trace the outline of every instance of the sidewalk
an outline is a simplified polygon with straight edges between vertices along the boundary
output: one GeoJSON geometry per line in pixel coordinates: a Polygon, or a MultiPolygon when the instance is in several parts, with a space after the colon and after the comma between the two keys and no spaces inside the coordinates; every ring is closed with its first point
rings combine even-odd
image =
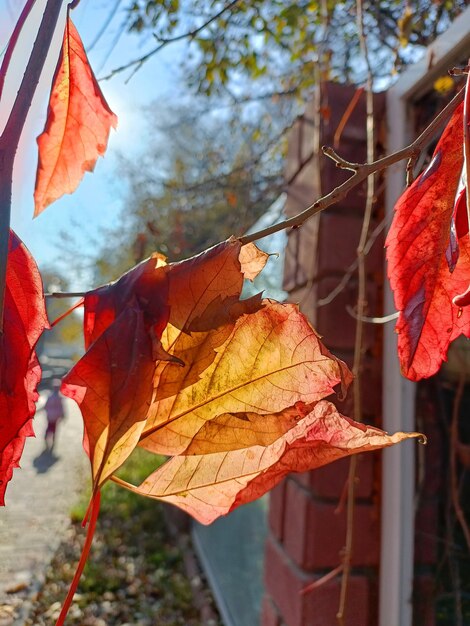
{"type": "MultiPolygon", "coordinates": [[[[66,419],[59,425],[56,446],[52,454],[44,454],[44,435],[46,420],[43,409],[37,412],[34,422],[36,438],[27,438],[20,469],[16,470],[6,492],[6,506],[0,509],[0,626],[23,625],[22,616],[27,608],[29,598],[37,588],[46,566],[57,547],[70,520],[69,513],[81,490],[88,486],[88,460],[82,448],[82,418],[74,401],[64,399],[66,410],[66,419]]],[[[41,398],[39,406],[43,405],[45,399],[41,398]]]]}

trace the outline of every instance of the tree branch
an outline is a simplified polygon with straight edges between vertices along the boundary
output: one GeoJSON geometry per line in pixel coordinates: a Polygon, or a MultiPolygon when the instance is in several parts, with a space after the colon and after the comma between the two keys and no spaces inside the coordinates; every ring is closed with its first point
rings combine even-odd
{"type": "Polygon", "coordinates": [[[98,80],[107,80],[111,78],[115,75],[133,67],[134,68],[131,74],[128,78],[126,82],[130,80],[134,75],[142,66],[144,63],[168,45],[185,39],[194,39],[197,35],[225,13],[233,8],[240,0],[232,0],[228,4],[198,27],[192,30],[173,37],[164,39],[155,37],[159,41],[159,45],[154,48],[144,55],[137,59],[135,59],[113,70],[107,75],[98,80]]]}
{"type": "Polygon", "coordinates": [[[17,44],[19,36],[30,13],[36,1],[37,0],[27,0],[27,1],[16,23],[8,44],[0,69],[0,97],[1,97],[3,90],[5,78],[7,73],[13,52],[17,44]]]}
{"type": "MultiPolygon", "coordinates": [[[[438,129],[446,122],[463,99],[466,88],[462,88],[453,99],[436,117],[415,141],[398,151],[370,163],[358,164],[353,174],[349,179],[329,193],[320,198],[298,215],[251,234],[239,237],[239,241],[243,244],[253,242],[285,229],[299,227],[310,217],[341,200],[355,187],[373,173],[381,171],[398,162],[410,158],[413,154],[421,152],[438,129]]],[[[72,298],[85,296],[87,292],[57,292],[45,294],[45,298],[72,298]]],[[[356,164],[349,163],[334,153],[339,161],[350,166],[356,166],[356,164]]],[[[357,267],[357,261],[349,268],[348,272],[357,267]]],[[[321,305],[327,304],[330,300],[322,301],[321,305]]],[[[326,150],[328,157],[331,150],[326,150]]],[[[0,184],[1,182],[1,170],[0,172],[0,184]]]]}
{"type": "MultiPolygon", "coordinates": [[[[13,106],[3,132],[0,138],[0,327],[3,333],[3,318],[6,282],[12,191],[13,166],[19,141],[34,94],[41,75],[60,12],[63,4],[63,0],[48,0],[31,54],[13,106]]],[[[28,4],[22,14],[24,20],[32,5],[28,4]]],[[[13,42],[17,41],[18,32],[13,42]]]]}
{"type": "Polygon", "coordinates": [[[306,209],[297,215],[284,221],[254,233],[239,237],[242,244],[253,242],[285,229],[299,227],[309,218],[341,200],[354,188],[362,182],[370,175],[381,171],[402,160],[411,159],[422,151],[434,135],[449,119],[459,104],[463,101],[465,88],[462,88],[451,101],[436,117],[422,133],[412,143],[398,151],[370,163],[358,164],[350,163],[342,159],[331,149],[326,149],[326,155],[338,163],[337,158],[344,169],[351,169],[355,172],[350,178],[327,194],[318,199],[306,209]]]}
{"type": "MultiPolygon", "coordinates": [[[[367,287],[365,262],[366,256],[366,247],[375,197],[375,176],[372,172],[367,178],[367,193],[364,214],[359,243],[357,249],[358,279],[357,308],[357,315],[353,363],[352,371],[354,376],[353,387],[354,419],[358,422],[363,422],[362,383],[363,346],[364,325],[363,318],[366,306],[366,291],[367,287]]],[[[353,455],[350,460],[348,479],[347,510],[347,524],[339,605],[337,615],[338,625],[343,626],[345,618],[353,552],[353,542],[355,519],[355,496],[357,461],[357,456],[353,455]]],[[[367,67],[366,102],[366,120],[367,160],[372,163],[375,157],[374,96],[372,91],[373,77],[364,25],[364,17],[362,0],[356,0],[358,33],[361,51],[367,67]]],[[[326,155],[335,160],[337,166],[343,169],[351,169],[357,174],[357,165],[343,162],[334,152],[326,155]]]]}

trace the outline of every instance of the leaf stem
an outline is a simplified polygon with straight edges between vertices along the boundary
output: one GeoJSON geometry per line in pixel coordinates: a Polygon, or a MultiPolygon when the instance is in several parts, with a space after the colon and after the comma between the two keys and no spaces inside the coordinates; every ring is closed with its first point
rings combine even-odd
{"type": "Polygon", "coordinates": [[[63,626],[69,609],[71,604],[88,557],[92,543],[99,513],[100,503],[100,491],[97,491],[94,495],[91,502],[91,507],[89,523],[86,537],[79,562],[67,595],[56,623],[56,626],[63,626]]]}
{"type": "Polygon", "coordinates": [[[465,170],[466,192],[467,216],[470,224],[470,145],[470,76],[470,72],[467,77],[465,92],[464,115],[463,123],[464,121],[464,166],[465,170]]]}
{"type": "Polygon", "coordinates": [[[80,292],[54,292],[46,293],[45,296],[47,298],[81,298],[86,296],[87,292],[88,291],[82,291],[80,292]]]}
{"type": "MultiPolygon", "coordinates": [[[[3,333],[3,319],[5,296],[11,208],[13,171],[14,162],[20,138],[47,55],[62,6],[64,0],[48,0],[31,54],[13,106],[3,132],[0,138],[0,328],[3,333]]],[[[25,19],[31,7],[28,5],[19,17],[25,19]]],[[[19,36],[19,30],[15,36],[19,36]]]]}

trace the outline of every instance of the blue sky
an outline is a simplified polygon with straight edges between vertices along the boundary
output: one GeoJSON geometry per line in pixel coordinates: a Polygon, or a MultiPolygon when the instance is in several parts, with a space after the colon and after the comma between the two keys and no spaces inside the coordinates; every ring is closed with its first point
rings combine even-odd
{"type": "MultiPolygon", "coordinates": [[[[27,245],[40,266],[55,264],[60,269],[61,261],[55,246],[62,230],[69,232],[79,244],[79,249],[90,250],[105,227],[116,222],[123,204],[124,189],[119,177],[116,157],[120,152],[128,155],[137,154],[149,139],[147,130],[141,118],[141,107],[155,100],[174,100],[182,97],[183,89],[178,70],[178,58],[183,46],[174,44],[167,47],[151,60],[126,84],[127,72],[100,83],[109,104],[119,118],[118,130],[111,133],[108,150],[104,158],[100,158],[93,174],[86,174],[78,190],[72,196],[65,196],[49,207],[33,221],[33,193],[37,159],[36,138],[43,128],[47,106],[48,91],[63,32],[65,12],[60,22],[45,71],[22,138],[15,168],[12,215],[12,226],[27,245]]],[[[124,16],[121,9],[116,15],[106,32],[89,53],[90,62],[98,78],[107,74],[114,68],[136,57],[155,45],[153,40],[123,34],[105,64],[103,64],[123,23],[124,16]]],[[[96,38],[113,5],[109,0],[81,0],[80,5],[71,15],[87,49],[96,38]]],[[[27,25],[15,61],[15,68],[24,67],[46,0],[37,0],[37,10],[27,25]]],[[[22,8],[24,0],[0,0],[0,41],[3,48],[13,25],[15,17],[22,8]]],[[[8,110],[8,104],[16,93],[17,86],[13,78],[7,86],[0,113],[0,125],[8,110]]],[[[78,284],[83,281],[77,276],[77,284],[72,285],[80,289],[91,286],[78,284]]],[[[71,280],[74,284],[73,269],[69,267],[71,280]]],[[[20,71],[15,69],[16,77],[20,77],[20,71]]]]}

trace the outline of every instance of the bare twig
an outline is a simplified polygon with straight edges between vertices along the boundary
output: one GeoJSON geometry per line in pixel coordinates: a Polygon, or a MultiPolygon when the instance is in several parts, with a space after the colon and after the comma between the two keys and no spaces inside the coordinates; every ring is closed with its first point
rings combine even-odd
{"type": "Polygon", "coordinates": [[[359,101],[361,96],[364,91],[363,87],[357,88],[343,115],[338,125],[334,134],[333,141],[333,145],[336,150],[339,147],[342,134],[353,112],[359,101]]]}
{"type": "Polygon", "coordinates": [[[164,39],[158,37],[159,45],[154,48],[144,55],[125,64],[113,70],[107,75],[101,78],[100,80],[107,80],[119,73],[131,68],[134,68],[131,74],[128,78],[126,82],[142,67],[144,63],[168,45],[185,39],[192,40],[202,31],[228,11],[229,11],[241,0],[232,0],[228,4],[198,27],[192,30],[173,37],[164,39]]]}
{"type": "MultiPolygon", "coordinates": [[[[3,319],[9,239],[9,234],[12,192],[13,165],[20,138],[47,55],[62,6],[62,0],[48,0],[31,54],[13,106],[0,139],[0,327],[3,333],[3,319]]],[[[22,18],[25,19],[32,5],[28,4],[22,14],[22,18]]]]}
{"type": "Polygon", "coordinates": [[[361,164],[357,163],[350,162],[338,155],[332,147],[324,146],[323,145],[322,150],[323,154],[327,156],[335,162],[337,167],[340,169],[351,170],[349,171],[357,172],[362,166],[361,164]]]}
{"type": "MultiPolygon", "coordinates": [[[[363,318],[366,306],[366,269],[365,264],[366,254],[365,249],[367,242],[375,196],[375,174],[371,173],[367,178],[367,192],[365,209],[357,252],[358,278],[357,315],[353,365],[354,380],[353,385],[354,419],[362,423],[362,378],[361,374],[363,354],[363,318]]],[[[337,615],[338,625],[343,626],[345,618],[353,549],[355,496],[357,461],[357,455],[353,455],[350,460],[348,479],[346,540],[344,553],[339,605],[337,615]]],[[[357,0],[357,23],[361,50],[367,66],[366,109],[367,162],[374,162],[375,153],[374,98],[372,90],[373,84],[373,78],[367,45],[367,40],[364,30],[364,21],[362,0],[357,0]]],[[[352,169],[357,174],[358,170],[356,165],[344,166],[338,159],[334,158],[338,166],[347,169],[352,169]]]]}
{"type": "Polygon", "coordinates": [[[469,550],[470,550],[470,530],[460,503],[458,479],[457,456],[458,443],[459,439],[458,434],[458,426],[460,409],[465,385],[465,370],[462,366],[458,385],[453,405],[452,417],[450,433],[450,458],[451,480],[451,495],[456,517],[461,527],[469,550]]]}
{"type": "Polygon", "coordinates": [[[45,298],[58,298],[56,299],[65,298],[78,298],[83,297],[85,296],[87,292],[51,292],[45,294],[45,298]]]}
{"type": "MultiPolygon", "coordinates": [[[[432,137],[448,120],[459,104],[463,101],[465,88],[462,88],[445,108],[440,112],[423,132],[409,145],[391,154],[372,162],[359,165],[350,178],[327,194],[318,199],[306,209],[297,215],[284,221],[259,231],[239,238],[243,244],[253,242],[285,229],[300,226],[309,218],[341,200],[354,188],[362,182],[370,175],[381,171],[400,161],[411,158],[422,151],[432,137]]],[[[353,165],[347,161],[343,161],[344,164],[353,165]]],[[[327,156],[331,155],[328,150],[327,156]]]]}
{"type": "Polygon", "coordinates": [[[377,317],[370,317],[363,315],[359,318],[358,313],[348,306],[347,305],[346,310],[354,319],[358,320],[360,319],[362,322],[374,324],[385,324],[395,320],[399,317],[399,311],[385,316],[377,317]]]}
{"type": "Polygon", "coordinates": [[[449,72],[448,72],[450,76],[460,76],[468,74],[470,70],[470,66],[468,65],[467,65],[462,68],[460,67],[455,67],[449,70],[449,72]]]}
{"type": "Polygon", "coordinates": [[[300,591],[300,595],[304,595],[320,587],[331,580],[340,573],[341,573],[343,569],[343,565],[341,564],[320,578],[315,580],[314,582],[310,584],[305,587],[300,591]]]}
{"type": "MultiPolygon", "coordinates": [[[[419,136],[416,140],[403,148],[391,154],[369,163],[360,164],[350,178],[327,194],[321,197],[299,214],[289,219],[272,225],[262,230],[239,237],[239,241],[243,244],[253,242],[285,229],[301,226],[308,218],[324,210],[344,198],[354,188],[362,182],[371,174],[382,171],[394,164],[408,158],[413,154],[422,150],[440,127],[444,125],[458,106],[463,101],[465,88],[462,88],[448,104],[419,136]]],[[[86,292],[57,292],[49,294],[45,297],[55,298],[78,297],[84,296],[86,292]]],[[[335,298],[337,294],[332,292],[332,297],[327,301],[328,296],[320,301],[320,306],[327,304],[335,298]]],[[[357,266],[356,260],[353,267],[348,268],[347,274],[354,271],[357,266]]],[[[338,159],[343,163],[349,165],[356,165],[343,160],[335,153],[338,159]]],[[[371,235],[370,243],[373,243],[376,230],[371,235]]],[[[386,223],[382,223],[378,227],[381,231],[386,223]]],[[[368,252],[368,243],[365,248],[368,252]]]]}
{"type": "Polygon", "coordinates": [[[27,1],[16,23],[6,49],[0,69],[0,98],[2,94],[5,79],[13,53],[18,41],[18,39],[26,21],[36,1],[37,0],[27,0],[27,1]]]}
{"type": "Polygon", "coordinates": [[[113,20],[121,3],[121,0],[116,0],[114,5],[111,9],[97,34],[88,48],[87,50],[88,54],[97,44],[106,31],[113,20]]]}

